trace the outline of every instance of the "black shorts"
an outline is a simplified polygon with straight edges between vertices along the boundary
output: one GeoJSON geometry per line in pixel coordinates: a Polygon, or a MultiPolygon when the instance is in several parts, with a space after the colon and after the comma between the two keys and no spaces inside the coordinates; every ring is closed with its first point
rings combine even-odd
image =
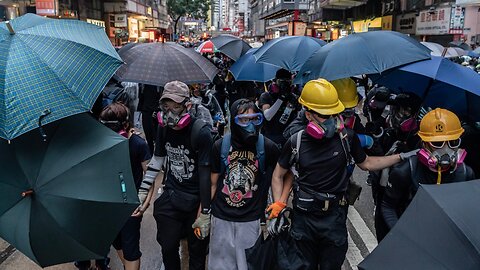
{"type": "Polygon", "coordinates": [[[122,250],[125,260],[130,261],[135,261],[140,259],[141,255],[139,243],[140,241],[140,229],[141,225],[142,217],[130,217],[112,244],[116,250],[122,250]]]}

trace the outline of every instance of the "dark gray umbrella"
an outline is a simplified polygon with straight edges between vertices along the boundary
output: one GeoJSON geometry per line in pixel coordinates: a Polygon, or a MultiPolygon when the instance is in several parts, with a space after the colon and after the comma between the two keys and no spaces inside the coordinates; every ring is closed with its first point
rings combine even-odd
{"type": "Polygon", "coordinates": [[[192,49],[185,48],[175,43],[168,42],[166,43],[148,43],[135,45],[124,50],[120,48],[119,54],[126,64],[121,67],[116,74],[121,81],[141,83],[162,86],[170,81],[177,80],[182,81],[188,84],[195,83],[210,83],[218,72],[218,70],[212,63],[192,49]]]}
{"type": "Polygon", "coordinates": [[[453,47],[457,47],[467,51],[472,51],[472,48],[467,44],[461,41],[451,41],[453,42],[449,42],[449,46],[453,47]]]}
{"type": "Polygon", "coordinates": [[[211,39],[211,40],[217,49],[224,54],[235,61],[236,61],[250,49],[251,49],[251,46],[243,40],[237,37],[232,35],[224,34],[211,39]]]}
{"type": "Polygon", "coordinates": [[[77,260],[87,260],[95,258],[102,258],[106,255],[113,240],[138,205],[138,198],[132,175],[127,140],[101,124],[87,114],[80,114],[54,122],[44,127],[48,141],[44,142],[37,129],[8,142],[0,139],[0,236],[42,267],[77,260]]]}
{"type": "Polygon", "coordinates": [[[480,180],[438,185],[424,185],[420,187],[415,197],[394,228],[369,256],[359,265],[359,269],[366,270],[386,269],[393,270],[423,270],[427,269],[444,270],[475,270],[480,269],[480,207],[478,207],[478,200],[480,192],[480,180]]]}

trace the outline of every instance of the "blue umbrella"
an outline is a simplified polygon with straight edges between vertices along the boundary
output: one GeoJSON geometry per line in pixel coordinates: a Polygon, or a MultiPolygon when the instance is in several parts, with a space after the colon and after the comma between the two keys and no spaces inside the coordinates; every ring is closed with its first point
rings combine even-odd
{"type": "Polygon", "coordinates": [[[478,53],[474,51],[468,51],[467,55],[474,58],[478,58],[480,57],[480,53],[478,53]]]}
{"type": "Polygon", "coordinates": [[[123,62],[107,38],[104,28],[76,20],[59,20],[46,18],[32,14],[27,14],[9,22],[0,22],[0,137],[10,140],[39,126],[39,118],[44,114],[44,124],[72,115],[90,110],[104,86],[123,62]]]}
{"type": "Polygon", "coordinates": [[[432,59],[418,62],[388,71],[381,75],[370,76],[374,82],[387,87],[397,92],[413,92],[423,98],[424,105],[430,107],[435,108],[439,107],[451,110],[461,117],[468,117],[479,122],[480,118],[480,75],[475,72],[471,69],[457,64],[445,58],[432,56],[432,59]]]}
{"type": "Polygon", "coordinates": [[[298,71],[308,58],[316,51],[326,44],[326,42],[322,40],[310,37],[302,36],[284,36],[271,40],[257,50],[254,55],[258,62],[266,63],[278,66],[291,71],[298,71]]]}
{"type": "Polygon", "coordinates": [[[236,81],[250,81],[265,82],[271,80],[275,77],[276,72],[280,67],[264,63],[256,63],[253,55],[259,48],[252,48],[236,62],[231,66],[230,71],[233,75],[236,81]]]}
{"type": "Polygon", "coordinates": [[[414,62],[427,59],[430,59],[430,50],[415,40],[401,33],[389,31],[375,31],[355,34],[337,40],[324,46],[309,58],[307,62],[303,65],[296,78],[294,83],[303,84],[313,79],[324,78],[328,80],[334,80],[359,75],[380,73],[388,69],[414,62]]]}

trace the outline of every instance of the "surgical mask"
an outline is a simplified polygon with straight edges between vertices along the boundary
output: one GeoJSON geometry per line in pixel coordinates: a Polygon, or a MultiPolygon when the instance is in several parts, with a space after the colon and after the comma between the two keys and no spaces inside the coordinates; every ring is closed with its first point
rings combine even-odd
{"type": "Polygon", "coordinates": [[[245,126],[241,126],[243,130],[244,130],[249,133],[255,133],[256,131],[255,125],[252,123],[250,123],[245,126]]]}

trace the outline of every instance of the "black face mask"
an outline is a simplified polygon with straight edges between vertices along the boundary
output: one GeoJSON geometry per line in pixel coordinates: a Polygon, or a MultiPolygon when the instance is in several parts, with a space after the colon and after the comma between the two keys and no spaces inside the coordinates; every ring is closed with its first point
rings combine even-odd
{"type": "Polygon", "coordinates": [[[277,86],[278,85],[280,92],[287,92],[291,90],[291,81],[289,80],[281,79],[277,79],[276,82],[277,86]]]}
{"type": "Polygon", "coordinates": [[[240,149],[246,149],[244,148],[253,149],[257,142],[259,135],[260,126],[254,126],[254,129],[250,128],[245,128],[235,124],[235,118],[237,115],[239,105],[243,102],[251,102],[245,99],[239,99],[232,104],[230,113],[231,115],[231,132],[232,136],[231,140],[235,148],[240,149]]]}

